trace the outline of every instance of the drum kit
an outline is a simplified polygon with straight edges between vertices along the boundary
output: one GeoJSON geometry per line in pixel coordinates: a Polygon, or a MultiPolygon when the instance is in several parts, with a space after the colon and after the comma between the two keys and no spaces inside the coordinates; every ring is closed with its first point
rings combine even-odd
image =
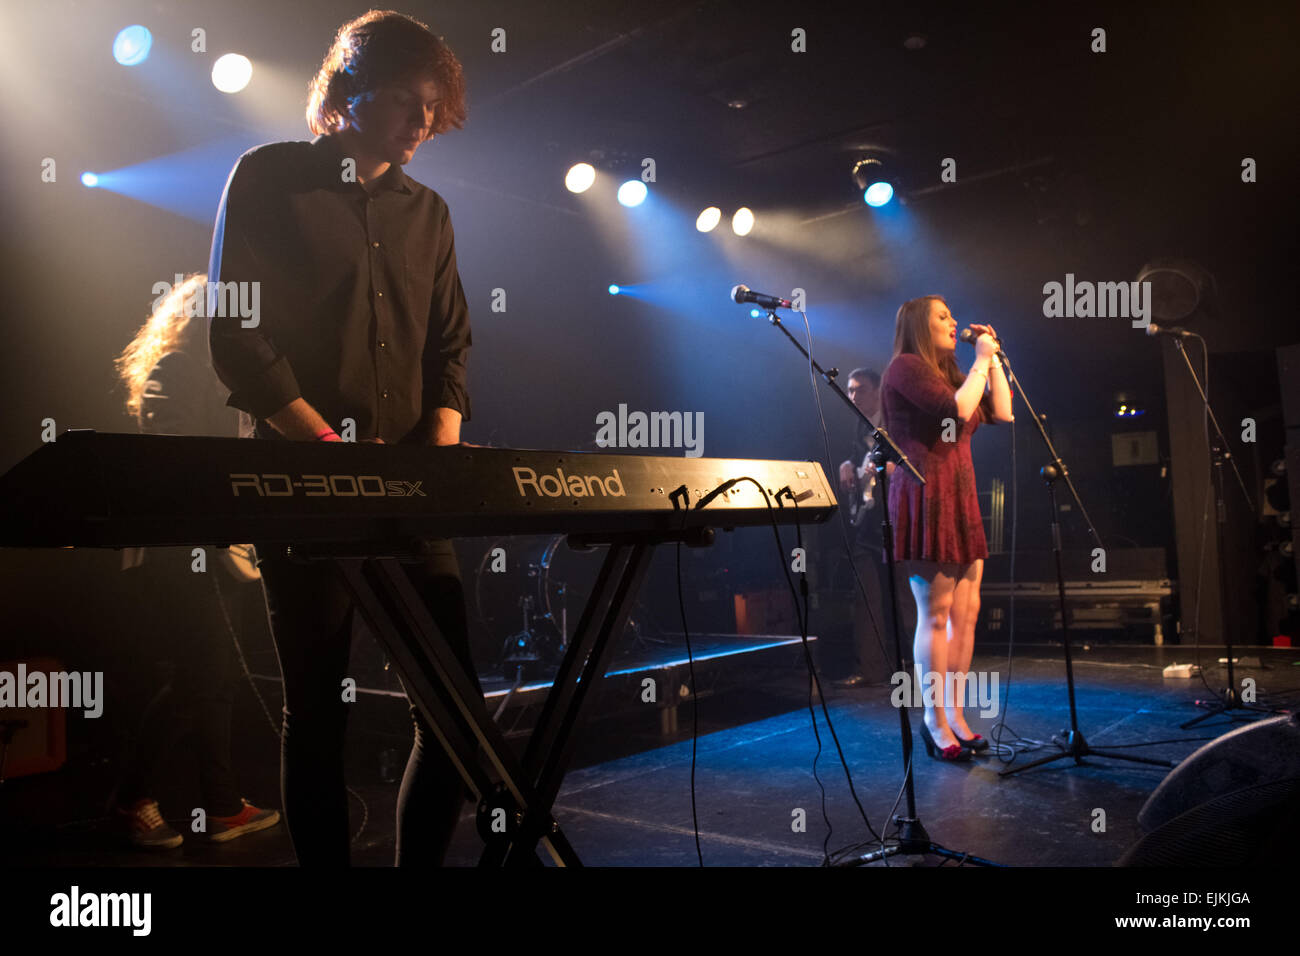
{"type": "MultiPolygon", "coordinates": [[[[579,551],[567,546],[565,534],[542,537],[513,536],[489,541],[474,572],[473,603],[476,657],[507,681],[552,677],[568,646],[600,569],[602,552],[594,549],[579,551]]],[[[643,642],[643,609],[639,602],[623,634],[623,649],[643,642]]]]}

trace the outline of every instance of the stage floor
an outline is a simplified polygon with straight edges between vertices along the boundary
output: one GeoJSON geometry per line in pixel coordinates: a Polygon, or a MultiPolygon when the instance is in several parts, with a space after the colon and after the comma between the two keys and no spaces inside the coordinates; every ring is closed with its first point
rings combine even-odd
{"type": "MultiPolygon", "coordinates": [[[[918,739],[914,774],[919,815],[935,841],[957,850],[1018,866],[1108,866],[1142,835],[1135,817],[1168,770],[1093,757],[1081,768],[1068,759],[1012,777],[998,777],[1004,764],[991,755],[962,766],[928,759],[918,739]],[[1105,832],[1092,828],[1098,809],[1105,811],[1105,832]]],[[[820,791],[811,771],[815,752],[802,667],[778,682],[723,691],[701,702],[696,782],[701,847],[705,866],[815,866],[821,863],[826,832],[820,791]],[[795,833],[791,821],[803,810],[807,830],[795,833]]],[[[690,797],[691,725],[689,703],[681,708],[678,732],[666,741],[656,718],[597,720],[588,731],[557,800],[556,815],[585,864],[606,866],[696,866],[690,797]]],[[[66,771],[6,783],[6,829],[9,865],[142,866],[292,866],[295,860],[284,825],[216,847],[191,839],[176,851],[145,852],[122,848],[100,817],[77,818],[88,802],[71,789],[89,784],[66,771]]],[[[1199,713],[1191,701],[1208,696],[1200,679],[1163,679],[1162,666],[1194,659],[1189,648],[1092,646],[1075,652],[1080,727],[1093,746],[1125,747],[1125,752],[1176,761],[1235,725],[1220,717],[1183,732],[1178,725],[1199,713]]],[[[843,690],[827,685],[830,713],[861,801],[877,831],[887,826],[902,782],[897,716],[887,685],[843,690]]],[[[1056,751],[1050,739],[1069,725],[1061,648],[1045,644],[1021,646],[1014,663],[1007,718],[1009,729],[1041,745],[1018,755],[1016,764],[1056,751]]],[[[352,783],[353,862],[364,867],[392,864],[397,784],[374,781],[352,783]]],[[[818,708],[822,753],[816,767],[825,789],[831,851],[870,841],[818,708]]],[[[1239,653],[1238,675],[1255,678],[1263,701],[1293,704],[1300,681],[1300,653],[1252,647],[1239,653]]],[[[244,777],[248,797],[263,805],[278,805],[273,735],[262,719],[259,763],[244,777]]],[[[453,865],[474,865],[480,846],[468,804],[448,860],[453,865]]],[[[974,669],[997,673],[1001,692],[1007,689],[1006,654],[984,653],[975,659],[974,669]]],[[[173,826],[184,832],[186,819],[175,804],[162,807],[173,826]]],[[[972,727],[988,736],[996,719],[970,716],[972,727]]],[[[1210,686],[1220,687],[1223,673],[1216,665],[1205,672],[1210,686]]],[[[1219,648],[1202,648],[1202,663],[1215,661],[1219,648]]],[[[893,859],[892,866],[941,861],[893,859]]]]}

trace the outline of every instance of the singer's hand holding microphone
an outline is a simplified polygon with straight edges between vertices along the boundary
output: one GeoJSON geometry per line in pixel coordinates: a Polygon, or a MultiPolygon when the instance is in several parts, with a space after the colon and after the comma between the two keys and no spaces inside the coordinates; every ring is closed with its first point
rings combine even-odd
{"type": "Polygon", "coordinates": [[[974,342],[976,349],[976,359],[992,358],[1000,352],[1000,340],[991,326],[974,324],[961,332],[960,339],[964,342],[974,342]]]}

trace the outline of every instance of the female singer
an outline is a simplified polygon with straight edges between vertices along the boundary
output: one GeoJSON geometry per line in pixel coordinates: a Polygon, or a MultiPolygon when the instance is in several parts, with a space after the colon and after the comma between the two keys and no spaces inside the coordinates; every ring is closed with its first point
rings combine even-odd
{"type": "Polygon", "coordinates": [[[974,324],[976,358],[964,377],[956,364],[957,323],[942,296],[930,295],[904,302],[897,313],[893,357],[883,376],[881,388],[882,410],[893,438],[927,480],[922,487],[902,468],[893,469],[888,502],[900,572],[907,577],[917,606],[914,664],[920,688],[933,690],[925,699],[922,736],[930,756],[950,761],[969,760],[974,752],[988,749],[988,741],[971,730],[962,712],[971,660],[981,578],[987,547],[979,507],[970,449],[971,436],[981,422],[1012,422],[1012,399],[992,327],[974,324]]]}

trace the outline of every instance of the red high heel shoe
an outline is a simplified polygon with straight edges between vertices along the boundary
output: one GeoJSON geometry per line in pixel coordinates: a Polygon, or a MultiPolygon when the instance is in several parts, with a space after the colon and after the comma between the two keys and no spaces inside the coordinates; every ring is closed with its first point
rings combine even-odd
{"type": "Polygon", "coordinates": [[[921,725],[922,738],[929,756],[933,758],[953,762],[968,761],[972,759],[972,751],[959,744],[952,745],[943,749],[939,749],[928,728],[923,721],[921,725]]]}
{"type": "Polygon", "coordinates": [[[976,734],[970,739],[963,738],[954,733],[961,746],[967,748],[976,753],[983,752],[989,748],[989,741],[980,734],[976,734]]]}

